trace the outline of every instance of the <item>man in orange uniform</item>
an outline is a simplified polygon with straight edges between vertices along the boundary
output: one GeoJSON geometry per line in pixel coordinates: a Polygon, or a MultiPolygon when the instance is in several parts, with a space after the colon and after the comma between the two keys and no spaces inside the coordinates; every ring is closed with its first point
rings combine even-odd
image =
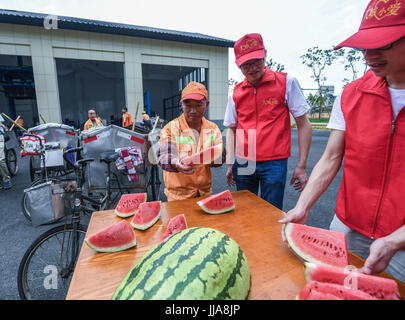
{"type": "Polygon", "coordinates": [[[122,114],[123,112],[122,119],[122,127],[129,129],[131,129],[133,122],[132,123],[132,118],[130,114],[129,112],[128,114],[128,110],[125,106],[123,109],[122,107],[122,114]]]}
{"type": "Polygon", "coordinates": [[[97,115],[95,111],[96,110],[90,109],[88,112],[88,116],[89,118],[84,125],[84,130],[88,130],[97,127],[102,127],[103,125],[102,121],[101,120],[97,115]]]}
{"type": "Polygon", "coordinates": [[[388,1],[372,0],[366,9],[359,31],[334,49],[349,47],[361,50],[370,69],[363,77],[347,85],[340,96],[336,99],[328,126],[332,130],[325,152],[312,172],[307,185],[294,208],[279,222],[284,224],[289,222],[306,223],[310,209],[330,184],[341,167],[344,157],[343,177],[337,200],[334,218],[330,226],[331,230],[345,233],[348,241],[348,249],[366,260],[365,265],[359,271],[369,274],[376,274],[385,271],[405,283],[405,216],[404,193],[405,168],[405,72],[405,0],[388,1]]]}
{"type": "Polygon", "coordinates": [[[223,144],[221,132],[217,125],[205,119],[204,115],[209,104],[207,91],[204,85],[196,82],[190,82],[186,88],[182,91],[181,106],[182,104],[183,114],[166,125],[161,132],[160,136],[158,156],[158,161],[164,172],[165,193],[169,201],[180,200],[202,196],[207,196],[211,194],[211,186],[212,182],[211,171],[210,167],[220,167],[225,160],[225,148],[222,154],[222,159],[216,163],[206,164],[201,167],[196,169],[183,164],[181,159],[185,157],[219,144],[223,144]]]}

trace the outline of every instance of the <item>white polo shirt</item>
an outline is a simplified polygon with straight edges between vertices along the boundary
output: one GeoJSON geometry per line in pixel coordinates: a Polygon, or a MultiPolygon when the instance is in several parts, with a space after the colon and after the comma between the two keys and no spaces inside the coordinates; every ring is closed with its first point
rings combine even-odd
{"type": "MultiPolygon", "coordinates": [[[[295,118],[305,115],[311,109],[307,102],[304,96],[301,88],[297,79],[294,77],[287,75],[286,91],[285,100],[291,114],[295,118]]],[[[238,123],[237,118],[237,114],[234,100],[233,99],[233,95],[228,96],[228,102],[226,110],[223,124],[227,127],[233,126],[237,126],[238,123]]]]}
{"type": "MultiPolygon", "coordinates": [[[[333,106],[330,119],[327,128],[332,129],[340,130],[342,131],[346,131],[346,125],[345,121],[341,107],[341,93],[336,99],[333,106]]],[[[394,120],[401,110],[401,109],[405,107],[405,89],[395,89],[389,88],[389,92],[391,96],[391,100],[393,108],[394,120]]]]}

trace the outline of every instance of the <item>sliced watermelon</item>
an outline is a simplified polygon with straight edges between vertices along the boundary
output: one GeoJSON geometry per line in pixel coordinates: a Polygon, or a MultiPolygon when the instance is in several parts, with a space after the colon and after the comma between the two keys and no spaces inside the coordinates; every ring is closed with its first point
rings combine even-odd
{"type": "Polygon", "coordinates": [[[300,224],[288,223],[285,227],[285,233],[288,244],[297,255],[304,261],[313,263],[344,267],[349,264],[349,258],[345,234],[343,233],[322,229],[300,224]]]}
{"type": "Polygon", "coordinates": [[[137,211],[132,219],[131,224],[134,228],[141,230],[145,230],[149,228],[157,222],[160,217],[161,213],[161,201],[155,201],[151,202],[145,202],[140,204],[137,211]]]}
{"type": "Polygon", "coordinates": [[[328,283],[324,283],[315,281],[309,281],[299,295],[299,300],[324,300],[327,296],[327,300],[377,300],[376,298],[362,291],[354,289],[348,288],[342,285],[328,283]],[[325,297],[322,298],[323,294],[325,297]]]}
{"type": "MultiPolygon", "coordinates": [[[[322,300],[343,300],[332,294],[320,292],[316,290],[311,290],[310,292],[300,293],[298,297],[297,296],[297,300],[322,300]]],[[[305,290],[305,289],[306,288],[302,289],[305,290]]]]}
{"type": "Polygon", "coordinates": [[[235,209],[235,205],[230,191],[228,190],[227,190],[223,192],[209,197],[203,200],[197,202],[197,203],[201,208],[201,209],[207,213],[212,214],[220,214],[225,213],[231,211],[235,209]]]}
{"type": "Polygon", "coordinates": [[[343,268],[334,267],[310,263],[305,263],[305,277],[308,282],[313,281],[331,283],[342,285],[349,284],[377,299],[386,300],[399,300],[400,296],[398,286],[394,280],[375,276],[368,275],[353,271],[351,272],[343,268]]]}
{"type": "Polygon", "coordinates": [[[211,147],[200,152],[194,154],[190,156],[186,157],[181,160],[184,165],[186,165],[190,167],[197,168],[201,167],[205,165],[214,163],[219,159],[222,157],[223,147],[222,143],[217,145],[213,147],[211,147]]]}
{"type": "Polygon", "coordinates": [[[91,248],[99,252],[115,252],[125,250],[130,248],[136,245],[136,240],[134,230],[126,220],[123,220],[110,226],[84,239],[85,243],[91,248]]]}
{"type": "Polygon", "coordinates": [[[125,218],[129,217],[135,214],[138,208],[141,203],[146,202],[147,198],[147,194],[145,193],[137,193],[135,194],[123,194],[120,199],[114,211],[116,215],[120,217],[125,218]]]}
{"type": "Polygon", "coordinates": [[[183,213],[174,217],[169,221],[166,231],[161,240],[161,242],[163,242],[167,241],[170,236],[178,232],[188,228],[186,219],[183,213]]]}

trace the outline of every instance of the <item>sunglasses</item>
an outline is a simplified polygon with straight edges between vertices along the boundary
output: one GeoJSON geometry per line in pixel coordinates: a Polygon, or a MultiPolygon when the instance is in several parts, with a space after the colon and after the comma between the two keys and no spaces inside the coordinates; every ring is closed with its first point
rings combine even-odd
{"type": "Polygon", "coordinates": [[[405,36],[385,46],[379,48],[371,49],[360,49],[362,48],[357,49],[358,51],[365,52],[367,50],[371,50],[386,51],[392,49],[392,48],[394,45],[396,43],[400,41],[405,38],[405,36]]]}

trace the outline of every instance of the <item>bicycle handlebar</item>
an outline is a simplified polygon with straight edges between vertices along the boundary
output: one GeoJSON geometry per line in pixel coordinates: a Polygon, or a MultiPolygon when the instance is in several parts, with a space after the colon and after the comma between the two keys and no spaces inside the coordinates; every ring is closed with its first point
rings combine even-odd
{"type": "Polygon", "coordinates": [[[38,135],[28,133],[24,133],[23,136],[28,136],[36,138],[39,142],[40,144],[40,148],[43,149],[44,147],[44,146],[40,137],[38,137],[38,135]]]}
{"type": "Polygon", "coordinates": [[[77,168],[78,168],[78,166],[77,164],[72,162],[67,156],[67,155],[75,152],[79,152],[84,149],[82,148],[84,147],[80,146],[82,147],[72,148],[68,150],[64,151],[63,156],[64,160],[72,166],[72,167],[77,168]]]}

